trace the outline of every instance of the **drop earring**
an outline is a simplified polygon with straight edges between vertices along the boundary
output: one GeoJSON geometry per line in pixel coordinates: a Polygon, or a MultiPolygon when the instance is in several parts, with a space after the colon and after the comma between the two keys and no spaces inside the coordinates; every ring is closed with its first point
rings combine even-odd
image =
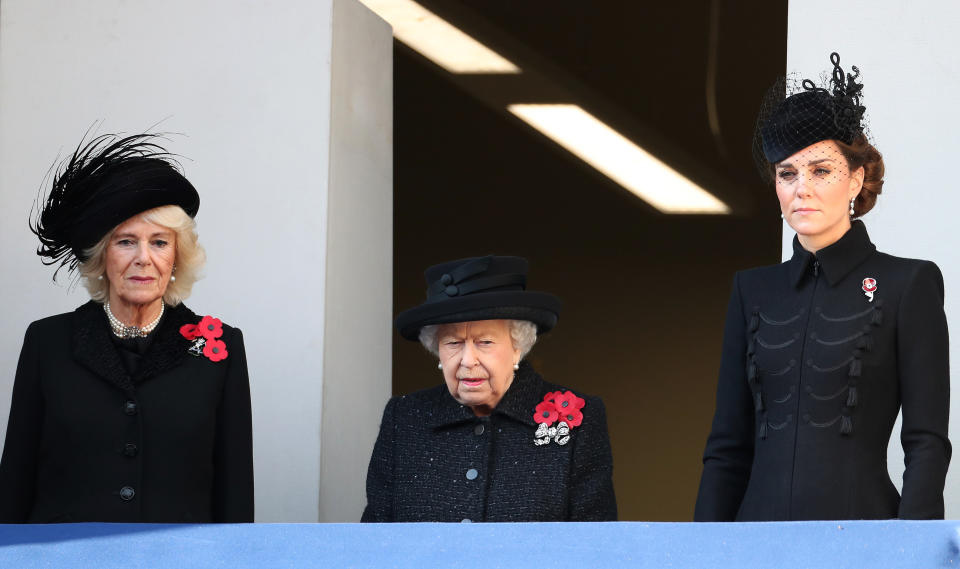
{"type": "Polygon", "coordinates": [[[855,198],[852,198],[850,201],[849,215],[852,217],[855,215],[855,211],[854,207],[855,203],[855,198]]]}
{"type": "Polygon", "coordinates": [[[176,265],[174,265],[172,269],[171,274],[170,280],[171,282],[175,282],[176,280],[176,278],[174,274],[176,270],[176,265]]]}
{"type": "Polygon", "coordinates": [[[438,370],[442,370],[443,369],[442,362],[439,362],[437,368],[438,370]]]}
{"type": "Polygon", "coordinates": [[[517,363],[516,362],[513,366],[513,370],[515,371],[519,370],[519,364],[517,363]]]}

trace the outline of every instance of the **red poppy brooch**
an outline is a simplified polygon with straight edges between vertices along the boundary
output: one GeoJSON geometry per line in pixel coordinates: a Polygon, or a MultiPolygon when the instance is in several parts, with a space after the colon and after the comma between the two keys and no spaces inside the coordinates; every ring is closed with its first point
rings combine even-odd
{"type": "Polygon", "coordinates": [[[540,446],[549,444],[552,440],[559,445],[564,445],[569,442],[571,429],[582,424],[583,416],[582,410],[586,401],[570,391],[563,392],[557,391],[545,394],[543,401],[535,408],[534,419],[539,425],[534,436],[534,444],[540,446]],[[555,427],[551,425],[559,419],[559,423],[555,427]]]}
{"type": "Polygon", "coordinates": [[[220,361],[228,357],[228,353],[225,343],[219,339],[223,334],[222,323],[220,319],[207,315],[202,318],[198,324],[185,324],[180,329],[180,333],[188,340],[192,340],[194,344],[187,350],[190,354],[198,357],[202,355],[214,362],[220,361]]]}

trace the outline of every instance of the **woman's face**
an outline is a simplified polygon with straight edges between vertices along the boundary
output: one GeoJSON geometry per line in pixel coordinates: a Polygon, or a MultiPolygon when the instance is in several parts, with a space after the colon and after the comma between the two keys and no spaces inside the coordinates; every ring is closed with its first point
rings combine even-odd
{"type": "Polygon", "coordinates": [[[176,236],[173,230],[144,221],[138,215],[129,219],[116,228],[109,240],[106,251],[106,276],[109,281],[109,299],[112,305],[146,305],[161,299],[169,283],[175,259],[176,247],[176,236]]]}
{"type": "Polygon", "coordinates": [[[459,402],[472,408],[476,415],[488,415],[498,403],[513,381],[515,364],[519,363],[520,351],[514,348],[507,320],[484,320],[441,325],[437,334],[439,355],[445,382],[452,396],[459,402]]]}
{"type": "Polygon", "coordinates": [[[833,140],[825,140],[804,148],[775,166],[776,190],[784,220],[798,233],[799,239],[804,248],[814,252],[839,240],[850,227],[850,200],[860,193],[864,172],[862,167],[851,172],[841,150],[833,140]]]}

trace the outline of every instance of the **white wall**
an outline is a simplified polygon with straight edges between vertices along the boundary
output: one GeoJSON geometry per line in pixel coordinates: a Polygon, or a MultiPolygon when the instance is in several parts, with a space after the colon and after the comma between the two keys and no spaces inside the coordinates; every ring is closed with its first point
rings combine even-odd
{"type": "Polygon", "coordinates": [[[393,38],[388,24],[355,0],[334,0],[331,148],[328,230],[322,440],[320,479],[320,522],[358,521],[366,502],[365,477],[382,410],[392,390],[392,309],[393,287],[392,115],[393,104],[392,73],[393,38]]]}
{"type": "MultiPolygon", "coordinates": [[[[920,0],[908,3],[897,0],[799,0],[790,3],[788,18],[788,69],[808,78],[830,70],[829,53],[836,50],[841,56],[841,65],[848,73],[851,64],[860,67],[869,129],[886,162],[885,190],[874,209],[863,219],[877,248],[893,255],[934,260],[942,270],[946,286],[945,309],[952,334],[951,349],[955,361],[960,352],[960,257],[957,253],[957,215],[960,199],[951,173],[960,147],[957,134],[960,129],[960,109],[954,100],[960,89],[960,61],[957,57],[956,29],[960,26],[960,4],[954,0],[920,0]]],[[[945,497],[947,518],[960,518],[960,471],[955,462],[947,478],[945,497]]],[[[891,476],[899,487],[902,483],[903,453],[899,445],[899,421],[890,444],[889,465],[891,476]]],[[[960,385],[954,382],[951,404],[951,442],[960,445],[960,385]]],[[[791,256],[792,229],[784,227],[784,258],[791,256]]]]}
{"type": "MultiPolygon", "coordinates": [[[[95,120],[97,132],[173,131],[167,149],[182,155],[186,175],[200,191],[199,233],[209,257],[206,274],[187,303],[194,311],[218,316],[244,330],[252,388],[258,521],[316,521],[320,518],[321,416],[324,382],[366,381],[368,377],[329,377],[325,357],[327,290],[358,272],[386,284],[361,290],[386,298],[358,316],[375,331],[390,323],[391,265],[380,249],[390,250],[392,226],[382,223],[382,209],[391,207],[390,106],[375,91],[390,90],[389,29],[358,10],[334,10],[334,6],[354,0],[205,0],[86,0],[80,3],[51,0],[4,0],[0,6],[0,223],[0,296],[5,303],[0,330],[0,428],[5,428],[16,361],[27,323],[42,316],[71,310],[87,299],[83,288],[70,292],[51,283],[52,268],[41,266],[26,220],[38,188],[53,160],[69,152],[95,120]],[[327,221],[336,216],[329,197],[338,177],[348,181],[359,167],[373,171],[362,174],[372,203],[368,222],[366,239],[381,245],[377,252],[327,266],[355,246],[350,236],[336,243],[341,255],[330,255],[335,238],[327,221]],[[357,83],[330,86],[337,57],[356,57],[359,47],[338,53],[333,46],[334,28],[354,25],[335,19],[364,17],[366,25],[352,27],[367,38],[372,51],[363,55],[364,72],[340,75],[337,80],[357,83]],[[341,152],[330,131],[339,119],[354,128],[375,130],[354,135],[381,141],[377,145],[341,152]],[[378,120],[361,121],[349,115],[353,100],[369,102],[363,109],[378,120]],[[344,119],[330,117],[334,111],[349,113],[344,119]],[[366,80],[364,73],[387,79],[366,80]]],[[[389,393],[390,347],[383,342],[351,349],[382,369],[385,378],[366,386],[374,416],[389,393]]],[[[327,442],[335,454],[338,446],[369,455],[373,437],[364,430],[354,439],[327,442]]],[[[353,496],[353,502],[323,517],[355,520],[363,503],[353,496]]]]}

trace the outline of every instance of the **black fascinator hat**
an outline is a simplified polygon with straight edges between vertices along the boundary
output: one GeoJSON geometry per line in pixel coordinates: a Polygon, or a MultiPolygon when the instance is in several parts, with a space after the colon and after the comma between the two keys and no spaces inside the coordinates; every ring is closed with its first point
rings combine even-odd
{"type": "Polygon", "coordinates": [[[426,269],[427,297],[423,304],[400,313],[396,320],[396,327],[404,338],[414,341],[418,340],[420,329],[427,325],[494,319],[508,319],[527,320],[536,323],[538,334],[545,333],[554,327],[558,320],[561,304],[558,298],[547,293],[526,290],[528,263],[525,258],[505,256],[488,256],[456,260],[432,266],[426,269]]]}
{"type": "Polygon", "coordinates": [[[760,170],[768,173],[769,165],[778,163],[800,150],[823,140],[839,140],[850,145],[857,136],[863,132],[862,124],[865,108],[861,103],[862,84],[857,82],[860,72],[856,66],[852,66],[852,74],[845,74],[840,65],[840,55],[835,52],[829,56],[834,69],[827,88],[818,87],[809,78],[802,81],[802,89],[789,94],[786,80],[781,80],[768,91],[758,118],[754,139],[754,157],[760,170]]]}
{"type": "Polygon", "coordinates": [[[51,189],[30,220],[30,229],[41,240],[37,253],[47,265],[61,263],[57,271],[66,266],[72,273],[79,263],[86,261],[84,251],[97,243],[112,229],[134,215],[163,205],[178,205],[192,218],[199,210],[199,195],[191,183],[184,177],[170,154],[156,142],[158,135],[142,134],[121,137],[114,134],[106,134],[81,143],[71,156],[63,162],[55,172],[51,189]]]}

